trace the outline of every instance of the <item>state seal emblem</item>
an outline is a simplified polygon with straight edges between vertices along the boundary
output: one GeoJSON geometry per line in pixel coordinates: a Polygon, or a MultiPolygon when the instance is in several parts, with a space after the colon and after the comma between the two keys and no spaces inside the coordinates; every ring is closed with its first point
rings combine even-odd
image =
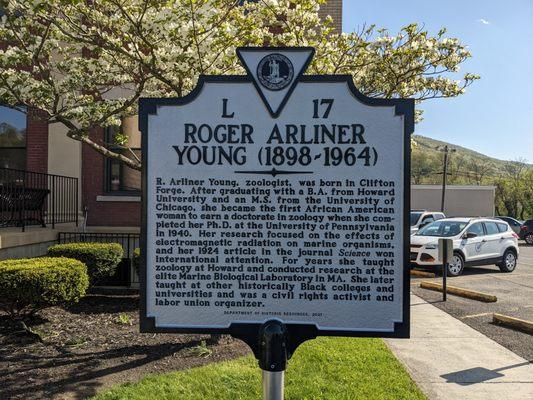
{"type": "Polygon", "coordinates": [[[290,84],[294,77],[294,69],[290,59],[281,54],[275,53],[265,56],[259,63],[257,69],[257,77],[261,85],[268,89],[273,91],[282,90],[290,84]]]}

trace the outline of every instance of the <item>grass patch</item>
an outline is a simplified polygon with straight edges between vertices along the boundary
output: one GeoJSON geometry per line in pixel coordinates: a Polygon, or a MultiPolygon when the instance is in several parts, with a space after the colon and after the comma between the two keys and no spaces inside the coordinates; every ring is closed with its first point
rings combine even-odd
{"type": "MultiPolygon", "coordinates": [[[[400,364],[380,339],[326,338],[320,338],[306,343],[298,349],[288,365],[285,391],[287,400],[350,400],[357,399],[376,400],[411,400],[426,399],[400,364]]],[[[92,398],[96,400],[220,400],[256,400],[261,398],[261,372],[253,355],[238,359],[171,373],[150,375],[135,384],[123,384],[92,398]]]]}

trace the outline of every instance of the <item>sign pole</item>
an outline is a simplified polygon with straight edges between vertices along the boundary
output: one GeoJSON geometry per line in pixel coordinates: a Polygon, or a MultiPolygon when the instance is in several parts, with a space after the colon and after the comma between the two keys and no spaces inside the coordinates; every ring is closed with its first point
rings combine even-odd
{"type": "Polygon", "coordinates": [[[444,257],[443,264],[443,301],[446,302],[447,298],[447,270],[448,262],[447,255],[446,252],[444,257]]]}
{"type": "Polygon", "coordinates": [[[439,254],[438,256],[442,263],[443,288],[443,299],[442,301],[446,302],[447,298],[447,270],[448,264],[450,260],[453,256],[453,242],[451,239],[447,239],[441,238],[438,243],[439,250],[439,254]]]}
{"type": "Polygon", "coordinates": [[[263,400],[284,400],[284,371],[276,372],[262,370],[263,394],[263,400]]]}
{"type": "Polygon", "coordinates": [[[262,370],[262,374],[263,400],[284,400],[284,375],[287,363],[287,330],[284,324],[278,320],[270,320],[262,325],[259,332],[259,365],[262,370]]]}

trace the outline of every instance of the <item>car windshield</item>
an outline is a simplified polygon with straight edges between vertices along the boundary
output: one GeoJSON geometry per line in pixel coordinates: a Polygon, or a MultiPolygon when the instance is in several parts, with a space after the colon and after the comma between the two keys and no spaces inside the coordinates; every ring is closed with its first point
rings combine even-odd
{"type": "Polygon", "coordinates": [[[411,226],[415,226],[419,219],[422,214],[421,212],[411,212],[410,215],[410,224],[411,226]]]}
{"type": "Polygon", "coordinates": [[[428,236],[449,237],[457,235],[467,226],[467,222],[452,221],[446,221],[440,220],[429,224],[417,232],[416,236],[428,236]]]}

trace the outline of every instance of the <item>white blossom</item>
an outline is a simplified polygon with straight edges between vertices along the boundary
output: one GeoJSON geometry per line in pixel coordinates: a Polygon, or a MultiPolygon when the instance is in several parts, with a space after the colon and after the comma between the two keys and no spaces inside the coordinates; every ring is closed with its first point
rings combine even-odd
{"type": "Polygon", "coordinates": [[[200,74],[243,74],[244,70],[236,58],[235,48],[239,46],[314,46],[317,52],[307,71],[312,74],[350,74],[363,94],[374,97],[411,97],[421,101],[429,98],[458,96],[478,76],[466,73],[461,81],[453,81],[448,78],[471,53],[456,38],[444,38],[445,28],[432,37],[415,24],[407,25],[396,35],[390,35],[387,30],[370,26],[358,32],[340,34],[334,31],[331,17],[320,20],[318,13],[322,0],[264,0],[236,6],[236,0],[170,0],[162,2],[139,0],[95,0],[91,1],[37,0],[4,0],[6,13],[0,20],[0,42],[8,43],[8,47],[0,50],[0,102],[14,107],[22,105],[44,111],[49,121],[65,124],[71,138],[84,141],[96,149],[120,160],[135,168],[140,168],[139,162],[114,153],[108,154],[104,146],[90,141],[87,130],[94,126],[119,125],[121,118],[135,114],[139,96],[184,96],[194,88],[200,74]]]}

